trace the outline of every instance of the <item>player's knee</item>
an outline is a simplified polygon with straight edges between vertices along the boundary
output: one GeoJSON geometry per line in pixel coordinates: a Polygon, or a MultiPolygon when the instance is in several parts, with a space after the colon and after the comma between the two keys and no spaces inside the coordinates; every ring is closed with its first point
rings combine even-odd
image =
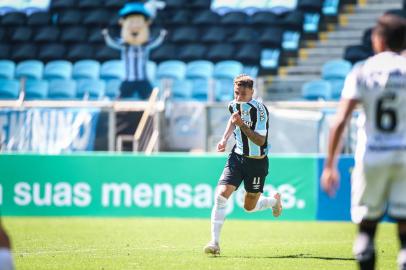
{"type": "Polygon", "coordinates": [[[375,251],[373,239],[368,235],[364,233],[360,233],[357,237],[354,243],[353,249],[353,253],[355,258],[358,262],[364,262],[372,260],[374,260],[375,256],[375,251]]]}
{"type": "Polygon", "coordinates": [[[223,208],[226,208],[227,204],[227,198],[219,194],[218,193],[215,197],[215,206],[218,206],[216,207],[221,209],[223,208]]]}

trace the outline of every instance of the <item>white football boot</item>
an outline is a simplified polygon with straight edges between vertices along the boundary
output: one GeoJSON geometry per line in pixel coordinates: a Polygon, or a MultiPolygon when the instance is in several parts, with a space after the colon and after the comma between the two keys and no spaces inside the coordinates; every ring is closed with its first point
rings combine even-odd
{"type": "Polygon", "coordinates": [[[210,242],[204,247],[204,251],[206,254],[219,255],[220,255],[220,248],[218,244],[219,243],[210,242]]]}

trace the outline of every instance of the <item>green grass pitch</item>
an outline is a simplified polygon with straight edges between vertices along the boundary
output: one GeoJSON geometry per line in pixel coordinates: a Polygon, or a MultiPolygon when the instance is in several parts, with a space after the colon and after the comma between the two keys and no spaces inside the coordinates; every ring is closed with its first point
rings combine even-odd
{"type": "MultiPolygon", "coordinates": [[[[352,257],[352,243],[356,230],[352,223],[252,221],[227,220],[223,227],[221,247],[221,256],[217,257],[208,256],[201,251],[210,238],[209,219],[110,218],[46,218],[4,217],[3,222],[12,239],[16,265],[16,269],[50,269],[54,270],[73,269],[105,269],[177,269],[254,269],[291,270],[322,269],[337,270],[356,269],[356,265],[352,257]]],[[[394,224],[385,223],[380,226],[377,237],[378,261],[378,270],[396,269],[396,260],[398,245],[396,234],[396,228],[394,224]]]]}

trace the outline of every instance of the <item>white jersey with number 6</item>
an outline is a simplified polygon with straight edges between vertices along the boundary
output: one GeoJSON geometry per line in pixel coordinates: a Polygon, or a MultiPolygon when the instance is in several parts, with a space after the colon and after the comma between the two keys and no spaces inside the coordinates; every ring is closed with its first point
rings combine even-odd
{"type": "Polygon", "coordinates": [[[358,120],[358,138],[355,159],[359,162],[370,165],[377,164],[406,164],[406,57],[400,55],[392,52],[382,52],[356,65],[346,79],[342,93],[342,98],[359,100],[363,109],[358,120]]]}

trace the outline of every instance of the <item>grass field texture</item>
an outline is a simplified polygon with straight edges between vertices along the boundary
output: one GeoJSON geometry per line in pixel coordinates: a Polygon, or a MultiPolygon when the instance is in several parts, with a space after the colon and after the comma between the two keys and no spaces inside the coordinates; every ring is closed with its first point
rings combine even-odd
{"type": "MultiPolygon", "coordinates": [[[[136,218],[13,218],[9,217],[2,220],[12,239],[17,270],[30,269],[88,269],[149,269],[270,269],[274,270],[339,269],[357,269],[351,253],[353,239],[356,231],[355,225],[349,223],[252,221],[227,220],[223,228],[220,257],[206,256],[202,251],[204,245],[210,240],[210,228],[209,219],[158,219],[136,218]]],[[[394,224],[385,223],[380,225],[377,242],[378,256],[378,270],[396,269],[396,260],[398,245],[396,237],[396,228],[394,224]]]]}

